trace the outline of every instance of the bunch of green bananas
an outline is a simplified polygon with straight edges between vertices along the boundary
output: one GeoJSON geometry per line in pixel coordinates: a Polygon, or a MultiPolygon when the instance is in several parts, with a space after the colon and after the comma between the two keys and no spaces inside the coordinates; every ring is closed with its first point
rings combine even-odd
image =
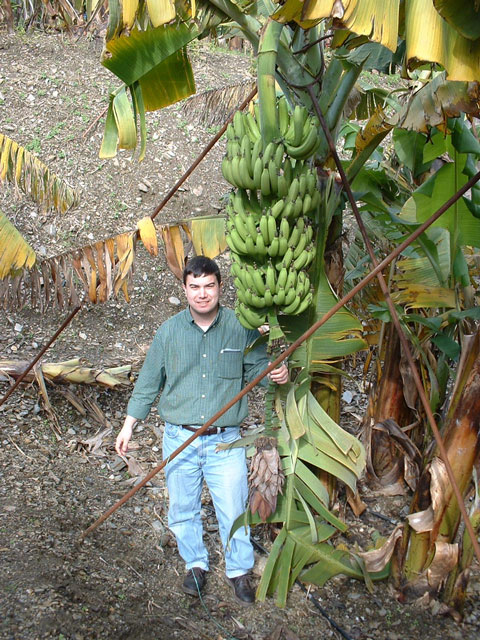
{"type": "Polygon", "coordinates": [[[237,189],[230,196],[226,209],[228,215],[226,241],[232,253],[232,273],[237,293],[236,314],[244,327],[255,329],[263,324],[272,308],[289,315],[301,314],[312,301],[311,285],[306,270],[314,258],[313,228],[308,215],[316,210],[320,201],[316,174],[305,161],[316,145],[306,144],[306,136],[311,136],[311,127],[318,128],[312,118],[304,119],[304,110],[299,107],[283,122],[281,116],[281,104],[286,107],[284,98],[278,104],[280,126],[285,140],[268,143],[264,148],[256,117],[249,113],[236,112],[232,123],[227,129],[227,152],[222,163],[223,176],[237,189]]]}

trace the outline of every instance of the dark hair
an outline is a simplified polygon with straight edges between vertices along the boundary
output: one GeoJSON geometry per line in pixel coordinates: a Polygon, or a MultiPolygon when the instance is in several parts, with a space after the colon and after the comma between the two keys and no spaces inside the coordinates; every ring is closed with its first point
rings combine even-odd
{"type": "Polygon", "coordinates": [[[191,274],[194,278],[206,275],[215,275],[219,284],[221,284],[221,275],[218,266],[215,261],[204,256],[196,256],[188,261],[183,272],[183,283],[186,284],[187,276],[191,274]]]}

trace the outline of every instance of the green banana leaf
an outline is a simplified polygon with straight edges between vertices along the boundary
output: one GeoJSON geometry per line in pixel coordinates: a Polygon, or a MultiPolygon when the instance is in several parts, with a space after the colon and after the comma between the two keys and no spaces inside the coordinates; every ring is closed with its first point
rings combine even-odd
{"type": "MultiPolygon", "coordinates": [[[[292,367],[306,368],[310,373],[322,371],[323,363],[340,358],[366,348],[367,344],[361,336],[362,325],[347,308],[342,308],[293,353],[291,359],[292,367]]],[[[280,321],[288,340],[292,342],[298,338],[313,324],[336,304],[337,300],[323,270],[316,295],[316,306],[312,315],[306,314],[284,318],[280,317],[280,321]]]]}
{"type": "MultiPolygon", "coordinates": [[[[468,177],[465,173],[467,155],[457,153],[455,161],[444,165],[430,178],[417,189],[405,204],[402,210],[402,214],[421,223],[426,220],[439,208],[462,186],[467,182],[468,177]]],[[[444,213],[432,226],[440,227],[448,230],[452,237],[458,234],[460,244],[480,247],[480,226],[477,219],[472,214],[464,200],[459,200],[444,213]]]]}
{"type": "MultiPolygon", "coordinates": [[[[107,54],[103,57],[102,64],[127,85],[131,85],[135,82],[140,80],[182,49],[199,35],[195,26],[183,23],[163,26],[142,31],[134,29],[127,35],[112,39],[106,43],[107,54]]],[[[185,68],[178,67],[177,72],[180,78],[185,72],[185,68]]],[[[174,102],[186,96],[181,96],[171,101],[174,102]]]]}

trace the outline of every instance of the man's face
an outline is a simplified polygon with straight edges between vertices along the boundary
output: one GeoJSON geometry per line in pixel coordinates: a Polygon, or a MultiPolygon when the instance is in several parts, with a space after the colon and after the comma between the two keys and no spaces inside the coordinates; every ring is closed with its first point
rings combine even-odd
{"type": "Polygon", "coordinates": [[[215,275],[204,275],[196,277],[189,273],[186,279],[186,283],[183,287],[185,292],[188,303],[192,312],[200,316],[208,316],[216,313],[219,302],[220,292],[221,288],[215,275]]]}

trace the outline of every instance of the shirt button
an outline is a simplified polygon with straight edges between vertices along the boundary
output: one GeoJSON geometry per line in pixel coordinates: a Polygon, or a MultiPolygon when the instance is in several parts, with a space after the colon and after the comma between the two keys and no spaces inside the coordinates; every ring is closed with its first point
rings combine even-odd
{"type": "Polygon", "coordinates": [[[203,414],[201,417],[201,419],[204,419],[205,418],[203,414]]]}
{"type": "Polygon", "coordinates": [[[205,394],[202,394],[201,397],[204,398],[206,397],[205,394]]]}
{"type": "Polygon", "coordinates": [[[207,354],[204,353],[203,356],[205,359],[207,356],[207,354]]]}
{"type": "Polygon", "coordinates": [[[206,376],[206,374],[202,374],[202,378],[205,378],[206,376]]]}

